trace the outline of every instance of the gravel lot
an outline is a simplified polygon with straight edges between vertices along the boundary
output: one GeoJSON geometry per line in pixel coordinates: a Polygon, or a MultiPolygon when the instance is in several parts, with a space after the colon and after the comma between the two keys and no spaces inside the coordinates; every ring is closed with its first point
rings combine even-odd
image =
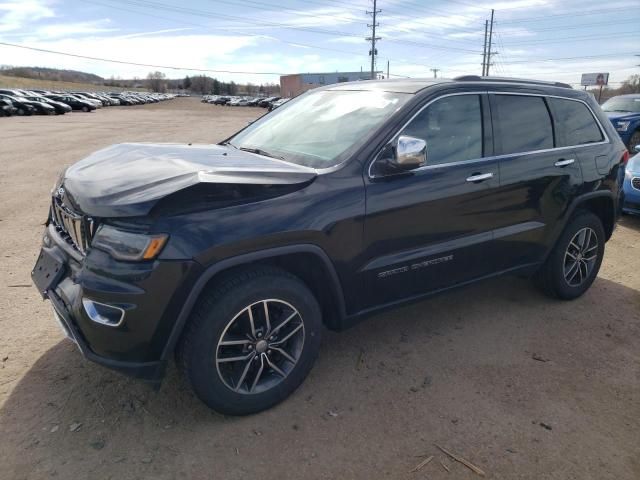
{"type": "Polygon", "coordinates": [[[173,365],[159,392],[82,359],[75,346],[64,339],[53,320],[51,310],[31,285],[29,273],[37,255],[51,187],[61,169],[97,149],[118,142],[217,142],[264,111],[260,109],[217,107],[201,104],[192,98],[141,107],[109,108],[89,114],[74,113],[59,117],[2,118],[0,122],[0,367],[0,479],[50,478],[73,479],[191,478],[196,479],[471,479],[479,476],[439,451],[436,444],[466,459],[496,479],[639,479],[640,471],[640,219],[625,217],[609,243],[599,278],[584,298],[568,303],[548,300],[522,279],[497,279],[372,318],[343,333],[326,333],[318,364],[302,387],[285,404],[253,417],[227,418],[210,412],[193,396],[173,365]],[[410,470],[431,454],[435,459],[415,473],[410,470]]]}

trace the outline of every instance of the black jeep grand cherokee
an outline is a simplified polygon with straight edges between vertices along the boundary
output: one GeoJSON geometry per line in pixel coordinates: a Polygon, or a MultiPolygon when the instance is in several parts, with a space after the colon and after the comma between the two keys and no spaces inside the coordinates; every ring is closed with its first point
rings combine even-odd
{"type": "Polygon", "coordinates": [[[311,369],[319,349],[322,325],[338,330],[378,310],[503,273],[531,274],[546,292],[561,299],[573,299],[586,292],[596,276],[618,215],[619,194],[627,151],[592,96],[563,84],[493,78],[463,77],[454,80],[414,80],[344,83],[311,91],[266,115],[219,145],[120,144],[95,153],[66,170],[55,187],[41,253],[33,272],[34,283],[53,306],[58,320],[86,357],[106,366],[158,383],[173,352],[198,396],[213,409],[229,414],[249,414],[272,406],[290,395],[311,369]]]}

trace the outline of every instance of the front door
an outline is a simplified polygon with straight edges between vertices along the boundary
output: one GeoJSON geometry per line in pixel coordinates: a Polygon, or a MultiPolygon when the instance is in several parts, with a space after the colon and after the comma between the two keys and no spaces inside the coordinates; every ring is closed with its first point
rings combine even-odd
{"type": "Polygon", "coordinates": [[[493,207],[500,180],[499,161],[491,158],[492,152],[488,102],[483,93],[444,95],[427,104],[398,134],[424,139],[427,143],[427,162],[424,167],[399,175],[366,175],[366,214],[364,232],[365,245],[364,260],[360,273],[362,288],[362,310],[403,300],[486,275],[494,271],[493,259],[486,253],[492,242],[496,218],[493,207]]]}

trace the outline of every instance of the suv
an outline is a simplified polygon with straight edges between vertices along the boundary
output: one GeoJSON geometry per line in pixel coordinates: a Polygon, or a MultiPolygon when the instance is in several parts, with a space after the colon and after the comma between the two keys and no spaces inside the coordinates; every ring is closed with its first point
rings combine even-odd
{"type": "Polygon", "coordinates": [[[602,109],[607,115],[631,153],[635,153],[635,147],[640,145],[640,94],[629,94],[613,97],[608,100],[602,105],[602,109]]]}
{"type": "Polygon", "coordinates": [[[55,186],[41,251],[32,275],[41,294],[50,300],[60,324],[88,359],[158,384],[173,353],[198,396],[213,409],[226,414],[247,414],[269,408],[291,394],[308,374],[318,353],[323,326],[339,330],[376,311],[504,273],[532,275],[548,295],[567,300],[581,296],[595,279],[617,219],[627,150],[591,95],[563,84],[494,78],[462,77],[454,80],[392,80],[343,83],[309,91],[259,119],[218,145],[164,144],[119,144],[97,152],[65,170],[55,186]]]}

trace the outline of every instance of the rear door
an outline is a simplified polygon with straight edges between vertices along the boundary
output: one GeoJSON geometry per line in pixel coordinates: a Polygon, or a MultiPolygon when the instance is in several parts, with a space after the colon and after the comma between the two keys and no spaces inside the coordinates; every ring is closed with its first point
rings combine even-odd
{"type": "Polygon", "coordinates": [[[427,142],[427,165],[406,174],[385,176],[365,175],[366,201],[364,264],[361,270],[363,308],[394,302],[486,275],[494,270],[493,259],[487,253],[492,241],[496,218],[493,210],[499,185],[498,160],[492,159],[491,126],[487,96],[484,92],[445,95],[431,101],[398,133],[423,139],[427,142]]]}
{"type": "Polygon", "coordinates": [[[500,213],[499,225],[495,233],[496,259],[500,271],[541,261],[547,250],[546,246],[556,223],[582,185],[582,173],[574,149],[570,147],[563,147],[552,114],[552,109],[548,96],[532,93],[497,92],[490,95],[496,152],[500,159],[501,187],[500,202],[496,207],[500,213]]]}

